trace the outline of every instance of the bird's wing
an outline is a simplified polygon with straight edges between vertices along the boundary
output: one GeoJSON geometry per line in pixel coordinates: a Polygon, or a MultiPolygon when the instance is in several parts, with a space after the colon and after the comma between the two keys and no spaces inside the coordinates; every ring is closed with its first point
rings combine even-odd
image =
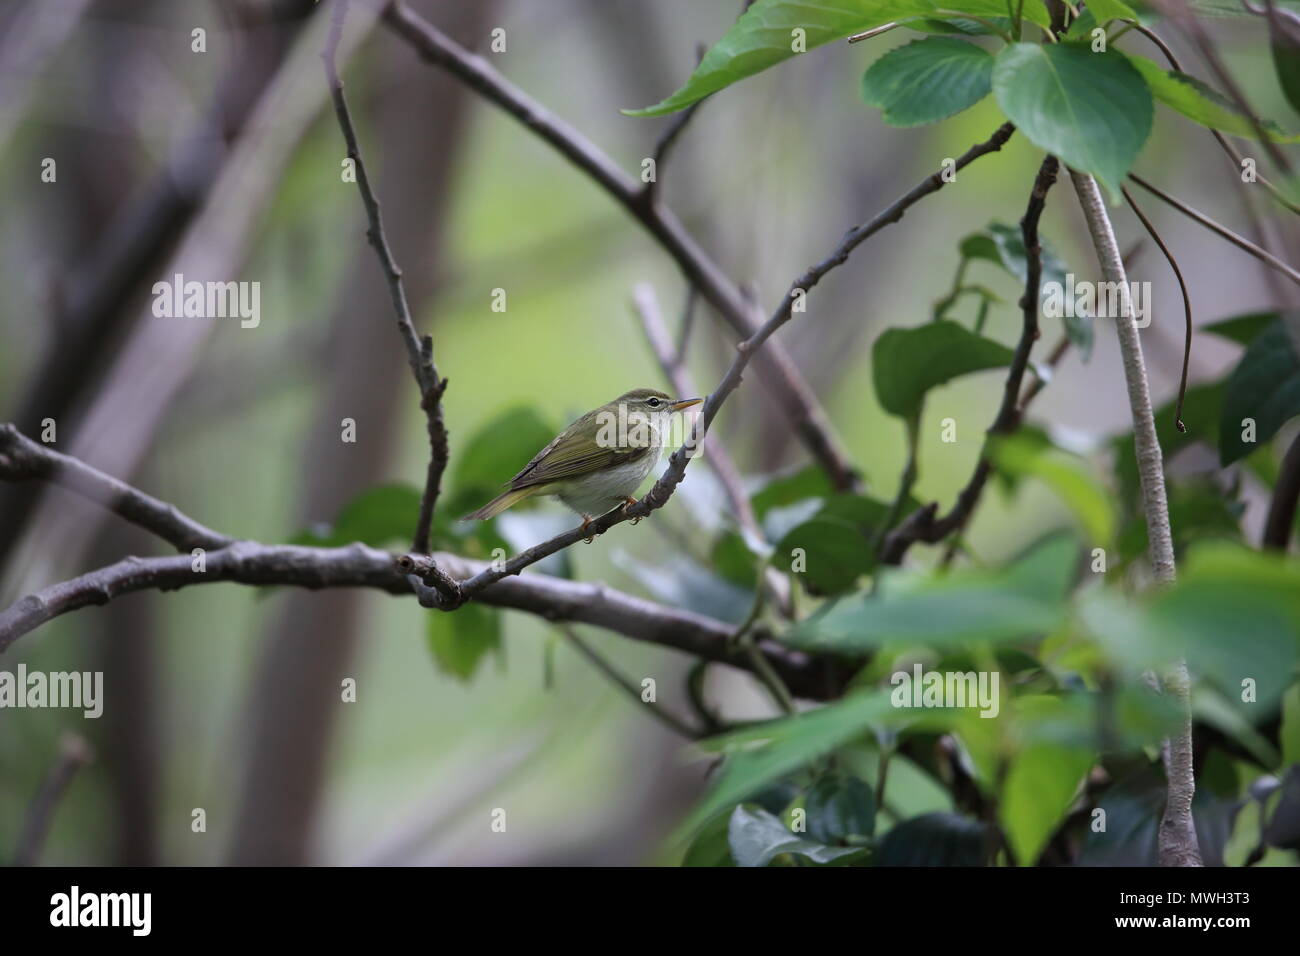
{"type": "Polygon", "coordinates": [[[512,490],[580,477],[600,469],[623,463],[633,462],[654,450],[652,445],[616,447],[593,447],[592,442],[581,436],[581,418],[539,452],[508,484],[512,490]]]}

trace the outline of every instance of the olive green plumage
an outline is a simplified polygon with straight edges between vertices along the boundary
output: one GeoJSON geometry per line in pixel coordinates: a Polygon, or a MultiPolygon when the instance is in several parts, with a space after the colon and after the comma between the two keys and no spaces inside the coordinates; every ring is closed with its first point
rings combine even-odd
{"type": "Polygon", "coordinates": [[[669,414],[698,403],[700,399],[677,400],[658,390],[640,387],[578,418],[537,454],[508,482],[506,491],[467,516],[466,520],[492,518],[524,499],[538,495],[554,495],[585,518],[608,511],[621,502],[627,502],[658,461],[666,435],[669,414]]]}

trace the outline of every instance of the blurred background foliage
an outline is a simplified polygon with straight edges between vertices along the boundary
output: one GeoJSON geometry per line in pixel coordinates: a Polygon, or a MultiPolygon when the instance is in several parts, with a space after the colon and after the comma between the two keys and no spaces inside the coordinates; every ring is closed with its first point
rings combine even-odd
{"type": "MultiPolygon", "coordinates": [[[[471,606],[445,616],[375,594],[300,595],[223,585],[140,595],[55,621],[5,653],[4,668],[105,670],[106,715],[96,723],[64,711],[0,711],[0,854],[6,853],[67,729],[88,737],[97,754],[60,806],[43,862],[600,863],[855,862],[869,841],[878,862],[980,862],[999,822],[1017,861],[1134,862],[1150,849],[1163,791],[1150,759],[1168,715],[1137,692],[1117,687],[1111,758],[1099,761],[1087,699],[1104,692],[1106,654],[1133,673],[1192,633],[1193,664],[1222,675],[1196,706],[1218,746],[1203,754],[1197,817],[1226,861],[1296,862],[1259,836],[1283,799],[1295,803],[1300,707],[1293,684],[1296,572],[1223,544],[1258,541],[1278,461],[1297,430],[1290,418],[1239,465],[1218,467],[1222,386],[1244,352],[1241,336],[1197,335],[1184,437],[1171,428],[1184,322],[1174,277],[1127,210],[1113,209],[1122,248],[1138,246],[1129,277],[1154,285],[1154,323],[1142,334],[1166,452],[1179,549],[1208,538],[1204,594],[1192,580],[1148,608],[1075,584],[1095,542],[1114,543],[1109,573],[1141,580],[1144,549],[1120,359],[1109,327],[1097,328],[1089,358],[1070,348],[1017,436],[996,449],[999,477],[972,520],[951,578],[924,577],[943,549],[915,548],[916,569],[881,578],[882,601],[851,595],[820,609],[790,640],[877,653],[855,692],[786,736],[771,725],[714,746],[734,755],[710,780],[671,733],[639,712],[541,619],[471,606]],[[914,659],[936,667],[998,664],[1011,684],[997,721],[944,716],[900,722],[872,685],[914,659]],[[1105,840],[1053,839],[1083,777],[1113,818],[1105,840]],[[1248,671],[1278,678],[1248,717],[1237,703],[1240,651],[1248,671]],[[798,847],[779,819],[806,806],[814,826],[798,847]],[[1033,544],[1028,572],[1059,576],[1057,589],[1014,580],[1033,544]],[[976,588],[992,621],[973,616],[961,588],[976,588]],[[339,702],[341,678],[357,679],[356,703],[339,702]],[[495,807],[509,812],[507,835],[488,828],[495,807]],[[207,833],[190,832],[193,808],[206,809],[207,833]]],[[[479,503],[570,419],[632,387],[665,384],[628,302],[634,283],[650,282],[671,314],[687,295],[674,266],[620,209],[519,124],[427,67],[391,32],[376,26],[344,71],[352,109],[414,303],[444,375],[452,454],[438,544],[478,556],[539,541],[573,523],[558,504],[512,513],[473,533],[446,520],[479,503]]],[[[0,164],[5,214],[0,220],[0,403],[18,420],[57,367],[60,449],[122,380],[117,360],[128,337],[148,324],[148,289],[197,215],[182,201],[148,246],[148,266],[104,309],[75,311],[76,292],[160,182],[184,193],[224,154],[282,122],[255,105],[312,6],[287,2],[76,2],[6,3],[0,17],[0,164]],[[34,66],[14,46],[45,22],[56,40],[34,66]],[[38,179],[45,156],[58,158],[57,184],[38,179]],[[208,53],[190,51],[195,26],[207,29],[208,53]]],[[[190,369],[139,398],[158,417],[126,471],[87,457],[226,533],[264,540],[397,542],[409,533],[428,448],[354,185],[339,181],[343,146],[310,50],[304,125],[270,182],[230,277],[262,283],[262,325],[215,322],[189,350],[190,369]],[[357,420],[356,444],[338,441],[343,416],[357,420]]],[[[965,256],[968,280],[988,290],[944,309],[946,320],[1014,345],[1022,278],[993,240],[1021,214],[1042,153],[1018,135],[832,272],[780,337],[813,384],[865,479],[871,501],[829,496],[751,374],[715,424],[755,491],[755,505],[778,554],[810,548],[805,611],[874,570],[859,541],[895,494],[905,457],[904,419],[885,410],[871,350],[888,328],[918,326],[935,316],[965,256]]],[[[1002,120],[991,98],[937,126],[894,130],[859,98],[860,75],[882,52],[916,37],[899,30],[856,46],[836,44],[734,86],[703,105],[660,173],[662,193],[706,249],[761,303],[774,303],[795,276],[937,165],[987,137],[1002,120]]],[[[739,3],[680,0],[429,0],[410,4],[636,172],[666,124],[619,114],[666,97],[735,18],[739,3]],[[487,54],[496,27],[506,30],[507,51],[487,54]]],[[[738,623],[748,610],[755,572],[707,469],[697,465],[666,509],[537,569],[608,584],[738,623]]],[[[53,490],[42,501],[9,502],[2,600],[121,554],[158,549],[53,490]]],[[[1195,125],[1162,110],[1136,170],[1294,261],[1295,228],[1278,222],[1195,125]]],[[[917,501],[950,502],[970,475],[1003,389],[998,357],[927,392],[918,427],[917,501]],[[942,420],[956,421],[957,442],[941,441],[942,420]]],[[[1165,208],[1144,203],[1189,276],[1198,324],[1277,309],[1293,301],[1270,273],[1165,208]]],[[[1257,21],[1212,23],[1227,64],[1260,114],[1300,125],[1279,87],[1257,21]]],[[[581,636],[627,675],[656,677],[660,705],[684,714],[687,659],[661,649],[586,629],[581,636]]],[[[1093,278],[1095,263],[1074,198],[1058,185],[1040,227],[1062,268],[1093,278]]],[[[749,675],[712,668],[706,695],[732,721],[777,714],[749,675]]],[[[730,361],[730,339],[699,304],[687,364],[706,390],[730,361]]],[[[1065,330],[1046,318],[1036,361],[1065,330]]]]}

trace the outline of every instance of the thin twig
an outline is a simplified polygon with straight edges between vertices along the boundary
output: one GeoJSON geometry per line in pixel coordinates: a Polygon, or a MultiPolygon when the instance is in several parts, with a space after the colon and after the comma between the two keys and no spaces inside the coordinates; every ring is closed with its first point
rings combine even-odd
{"type": "MultiPolygon", "coordinates": [[[[1151,29],[1135,21],[1125,21],[1130,23],[1131,27],[1144,36],[1160,49],[1172,68],[1181,73],[1185,72],[1176,56],[1162,38],[1151,29]]],[[[1300,205],[1290,200],[1269,178],[1256,171],[1256,181],[1263,185],[1276,201],[1294,213],[1300,214],[1300,205]]],[[[1226,138],[1219,130],[1208,129],[1223,150],[1233,161],[1239,174],[1243,166],[1244,157],[1226,138]]]]}
{"type": "Polygon", "coordinates": [[[1173,13],[1171,17],[1193,41],[1228,95],[1251,124],[1261,145],[1277,166],[1288,178],[1291,174],[1291,164],[1287,157],[1272,140],[1262,121],[1253,110],[1240,87],[1219,56],[1212,39],[1185,0],[1162,0],[1161,6],[1173,13]]]}
{"type": "MultiPolygon", "coordinates": [[[[572,627],[561,624],[558,629],[572,646],[598,670],[623,691],[643,710],[647,708],[640,689],[633,681],[623,675],[583,640],[578,635],[572,627]]],[[[698,739],[703,735],[675,716],[669,711],[658,706],[657,702],[649,702],[648,712],[659,721],[680,735],[690,740],[698,739]]]]}
{"type": "MultiPolygon", "coordinates": [[[[706,100],[699,100],[674,116],[657,141],[652,155],[654,175],[643,187],[644,201],[650,204],[656,200],[659,178],[665,166],[667,158],[673,147],[697,111],[706,100]]],[[[701,44],[697,46],[697,67],[706,52],[706,46],[701,44]]]]}
{"type": "Polygon", "coordinates": [[[371,185],[348,108],[336,64],[337,51],[342,35],[348,0],[334,0],[329,36],[321,54],[338,122],[347,147],[347,154],[354,164],[356,180],[368,218],[367,236],[384,270],[399,332],[407,351],[408,361],[420,393],[420,404],[425,416],[430,449],[430,459],[411,550],[422,553],[429,551],[429,532],[448,458],[447,435],[441,401],[448,383],[439,374],[433,359],[431,337],[418,337],[411,315],[400,268],[395,260],[384,231],[380,205],[371,185]]]}
{"type": "MultiPolygon", "coordinates": [[[[701,248],[675,215],[658,202],[647,202],[640,184],[577,130],[509,82],[483,59],[462,48],[401,2],[391,2],[384,11],[385,22],[426,60],[444,69],[516,119],[604,189],[666,250],[692,284],[742,340],[752,339],[760,328],[761,317],[754,306],[701,248]]],[[[861,490],[861,477],[841,446],[815,396],[787,352],[776,343],[757,362],[758,375],[771,390],[802,443],[839,490],[861,490]]]]}
{"type": "Polygon", "coordinates": [[[78,771],[93,759],[93,752],[87,741],[78,734],[68,733],[62,738],[57,759],[47,774],[29,806],[17,840],[14,864],[18,866],[35,866],[50,829],[55,811],[78,771]]]}
{"type": "Polygon", "coordinates": [[[1133,173],[1129,173],[1129,178],[1150,193],[1195,221],[1271,267],[1300,286],[1300,273],[1270,253],[1188,205],[1133,173]]]}
{"type": "Polygon", "coordinates": [[[1149,234],[1161,250],[1176,276],[1180,288],[1185,314],[1185,342],[1178,396],[1175,414],[1175,425],[1180,432],[1187,432],[1186,427],[1182,419],[1182,412],[1186,393],[1190,355],[1193,333],[1193,316],[1190,295],[1178,262],[1159,234],[1125,187],[1121,187],[1122,194],[1149,234]]]}
{"type": "MultiPolygon", "coordinates": [[[[1022,238],[1027,255],[1027,272],[1025,290],[1020,302],[1022,313],[1022,333],[1010,365],[999,410],[987,432],[988,437],[1010,434],[1018,427],[1021,419],[1021,388],[1033,345],[1038,336],[1038,317],[1040,309],[1041,251],[1038,236],[1038,223],[1045,205],[1047,192],[1055,181],[1059,167],[1056,157],[1048,155],[1040,165],[1021,225],[1022,238]]],[[[964,528],[979,500],[992,468],[986,445],[971,477],[949,512],[942,517],[937,517],[938,503],[930,503],[914,512],[886,537],[881,553],[881,563],[899,565],[912,544],[920,541],[935,543],[964,528]]]]}
{"type": "MultiPolygon", "coordinates": [[[[1116,321],[1134,433],[1135,449],[1149,543],[1149,558],[1155,580],[1162,584],[1173,582],[1176,571],[1162,454],[1157,434],[1140,339],[1134,318],[1128,282],[1108,214],[1096,182],[1091,176],[1071,170],[1072,178],[1105,279],[1120,291],[1121,314],[1116,321]]],[[[1202,862],[1192,816],[1194,788],[1190,682],[1185,662],[1179,660],[1170,667],[1164,683],[1181,711],[1181,726],[1168,737],[1162,749],[1167,781],[1167,802],[1158,832],[1159,855],[1162,866],[1201,866],[1202,862]]]]}

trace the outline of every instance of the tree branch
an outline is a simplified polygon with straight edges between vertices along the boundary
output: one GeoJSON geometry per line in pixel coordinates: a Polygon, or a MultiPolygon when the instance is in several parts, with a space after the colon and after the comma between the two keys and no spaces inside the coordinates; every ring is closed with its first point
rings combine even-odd
{"type": "Polygon", "coordinates": [[[321,55],[336,114],[347,148],[347,155],[354,163],[356,180],[368,218],[367,238],[374,249],[387,280],[398,329],[406,349],[410,366],[420,393],[420,405],[425,414],[431,455],[411,550],[422,552],[429,551],[429,532],[448,458],[448,442],[441,402],[448,381],[439,375],[433,360],[431,337],[418,337],[412,320],[400,269],[389,246],[384,230],[380,205],[371,186],[336,66],[336,57],[347,9],[347,0],[334,0],[329,36],[321,55]]]}
{"type": "Polygon", "coordinates": [[[14,861],[16,866],[32,866],[37,864],[42,847],[48,834],[55,810],[79,770],[93,759],[93,752],[87,741],[78,734],[68,733],[62,737],[58,758],[47,774],[29,807],[18,837],[14,861]]]}
{"type": "Polygon", "coordinates": [[[621,690],[643,710],[647,710],[650,714],[675,732],[689,740],[696,740],[703,735],[688,724],[654,702],[646,707],[641,695],[641,689],[630,679],[626,677],[581,638],[571,626],[560,625],[559,630],[570,644],[595,668],[621,690]]]}
{"type": "MultiPolygon", "coordinates": [[[[694,241],[676,216],[646,196],[639,184],[582,134],[505,79],[483,59],[462,48],[400,2],[393,2],[385,9],[385,21],[427,61],[448,71],[489,101],[506,111],[596,182],[647,230],[677,263],[688,280],[742,339],[753,339],[759,328],[759,317],[753,305],[694,241]]],[[[791,424],[810,454],[827,472],[836,488],[844,490],[861,488],[861,478],[840,445],[814,395],[785,350],[775,344],[759,361],[759,372],[789,417],[791,424]]]]}
{"type": "MultiPolygon", "coordinates": [[[[1021,388],[1033,345],[1039,335],[1038,317],[1040,309],[1041,251],[1038,235],[1038,227],[1048,191],[1056,180],[1059,164],[1054,156],[1048,155],[1040,165],[1021,224],[1022,237],[1027,256],[1026,285],[1020,303],[1023,318],[1021,335],[1010,365],[999,410],[986,434],[992,436],[1011,434],[1019,426],[1024,408],[1021,398],[1021,388]]],[[[881,553],[882,563],[895,565],[900,563],[911,545],[919,541],[934,543],[963,528],[977,505],[992,468],[986,443],[972,476],[959,495],[952,509],[942,517],[937,517],[938,504],[933,502],[918,509],[887,535],[881,553]]]]}
{"type": "Polygon", "coordinates": [[[74,458],[55,451],[22,435],[14,424],[0,424],[0,479],[14,482],[37,479],[65,488],[154,534],[184,553],[196,548],[217,549],[228,546],[234,539],[215,531],[184,515],[173,505],[159,500],[74,458]]]}
{"type": "MultiPolygon", "coordinates": [[[[1157,435],[1139,334],[1135,323],[1127,278],[1108,214],[1096,182],[1091,176],[1071,170],[1071,175],[1105,279],[1120,290],[1121,314],[1116,321],[1133,424],[1136,452],[1149,544],[1149,558],[1156,581],[1163,584],[1175,580],[1175,564],[1161,449],[1157,435]]],[[[1185,663],[1179,660],[1171,668],[1165,683],[1182,711],[1181,726],[1168,740],[1163,754],[1167,778],[1167,801],[1158,836],[1160,862],[1167,866],[1202,866],[1191,810],[1195,786],[1193,766],[1189,679],[1185,663]]]]}
{"type": "MultiPolygon", "coordinates": [[[[409,595],[412,587],[392,555],[360,544],[335,549],[238,541],[206,555],[206,569],[196,571],[189,555],[145,558],[130,557],[26,596],[0,613],[0,653],[22,635],[63,614],[141,590],[174,590],[191,585],[230,582],[259,586],[294,586],[312,589],[358,587],[375,589],[398,595],[409,595]]],[[[752,671],[752,662],[728,640],[734,630],[731,624],[685,610],[661,605],[596,583],[581,583],[531,573],[476,589],[476,599],[488,605],[530,612],[550,621],[569,621],[601,627],[632,638],[682,651],[700,658],[752,671]]],[[[765,639],[760,644],[764,657],[796,694],[814,699],[831,699],[842,690],[840,676],[822,661],[765,639]]],[[[483,575],[488,565],[452,554],[438,553],[422,560],[435,563],[457,582],[483,575]]]]}

